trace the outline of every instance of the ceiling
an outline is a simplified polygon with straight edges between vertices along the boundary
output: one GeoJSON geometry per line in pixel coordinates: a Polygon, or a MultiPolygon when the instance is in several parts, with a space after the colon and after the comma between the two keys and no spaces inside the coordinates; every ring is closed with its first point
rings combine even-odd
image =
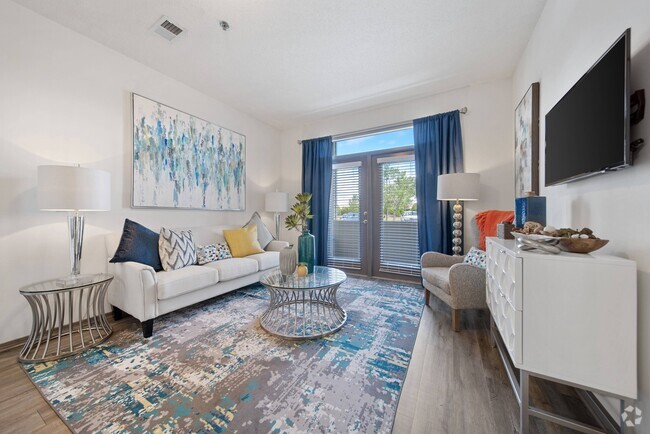
{"type": "Polygon", "coordinates": [[[26,7],[213,97],[280,128],[318,118],[441,92],[475,83],[510,77],[544,6],[545,0],[264,0],[14,0],[26,7]],[[163,14],[185,29],[185,34],[171,43],[149,30],[163,14]],[[219,20],[227,20],[231,27],[226,33],[220,29],[219,20]]]}

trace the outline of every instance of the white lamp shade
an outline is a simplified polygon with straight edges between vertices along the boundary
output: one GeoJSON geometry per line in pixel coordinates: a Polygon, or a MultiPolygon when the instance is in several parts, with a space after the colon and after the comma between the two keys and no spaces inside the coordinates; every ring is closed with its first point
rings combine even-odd
{"type": "Polygon", "coordinates": [[[265,198],[265,210],[268,212],[288,212],[288,193],[284,192],[267,192],[265,198]]]}
{"type": "Polygon", "coordinates": [[[453,174],[438,175],[437,196],[437,200],[446,200],[453,201],[457,200],[470,201],[479,199],[479,193],[480,189],[479,185],[480,175],[475,173],[453,173],[453,174]]]}
{"type": "Polygon", "coordinates": [[[49,165],[38,167],[38,188],[39,206],[40,210],[59,211],[106,211],[111,209],[111,195],[110,176],[109,172],[95,169],[72,166],[59,166],[49,165]]]}

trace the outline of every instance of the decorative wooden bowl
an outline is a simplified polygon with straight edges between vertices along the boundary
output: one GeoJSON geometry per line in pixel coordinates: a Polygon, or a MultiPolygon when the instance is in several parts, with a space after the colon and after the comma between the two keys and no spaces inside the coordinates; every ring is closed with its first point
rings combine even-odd
{"type": "Polygon", "coordinates": [[[599,239],[591,239],[569,238],[559,238],[558,246],[563,250],[568,252],[577,253],[590,253],[595,251],[603,247],[608,244],[609,240],[599,239]]]}

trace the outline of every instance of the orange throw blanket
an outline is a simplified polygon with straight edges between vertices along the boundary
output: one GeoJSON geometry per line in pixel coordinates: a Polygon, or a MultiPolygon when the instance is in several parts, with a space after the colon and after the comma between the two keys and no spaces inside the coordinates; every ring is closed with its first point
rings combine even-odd
{"type": "Polygon", "coordinates": [[[489,210],[478,213],[475,217],[479,230],[479,249],[486,250],[486,237],[497,236],[497,224],[504,222],[513,222],[514,218],[514,211],[489,210]]]}

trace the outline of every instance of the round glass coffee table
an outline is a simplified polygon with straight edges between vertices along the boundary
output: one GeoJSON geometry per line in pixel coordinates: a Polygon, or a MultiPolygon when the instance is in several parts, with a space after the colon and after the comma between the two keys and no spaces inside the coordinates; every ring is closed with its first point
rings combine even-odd
{"type": "Polygon", "coordinates": [[[347,314],[339,305],[336,298],[338,287],[348,278],[344,272],[335,268],[316,266],[313,273],[303,277],[295,275],[283,276],[277,268],[262,276],[260,281],[270,292],[270,303],[268,308],[259,318],[261,327],[269,333],[287,339],[315,339],[331,334],[339,330],[345,323],[347,319],[347,314]]]}

